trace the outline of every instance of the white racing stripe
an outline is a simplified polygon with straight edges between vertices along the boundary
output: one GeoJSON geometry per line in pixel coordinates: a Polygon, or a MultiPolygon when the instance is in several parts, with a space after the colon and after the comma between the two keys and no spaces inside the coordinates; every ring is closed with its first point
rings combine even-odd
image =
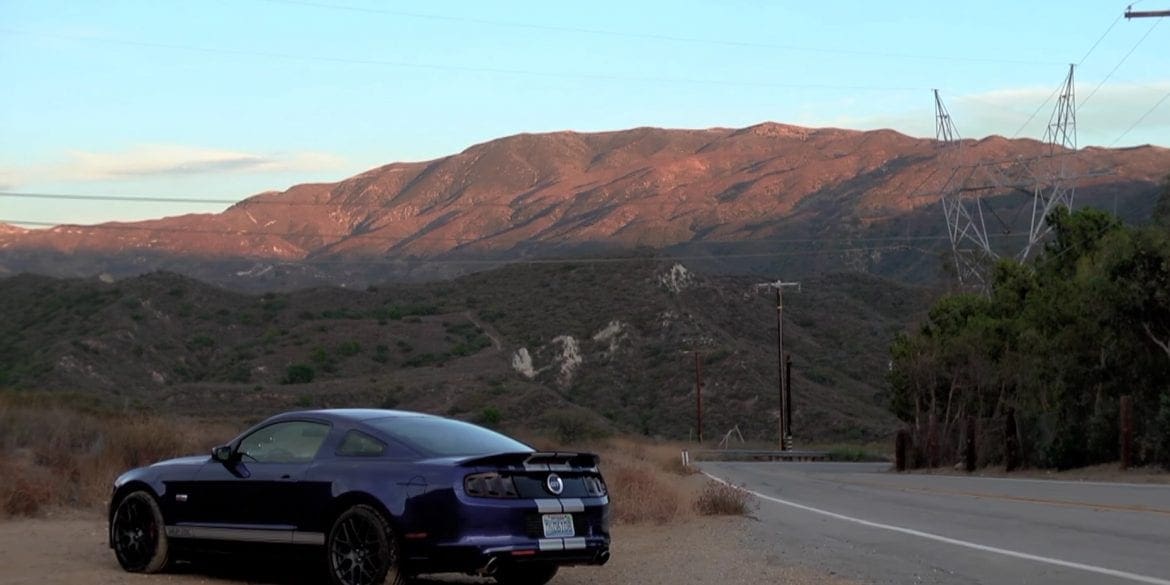
{"type": "Polygon", "coordinates": [[[583,537],[577,537],[573,538],[564,538],[564,550],[578,550],[586,548],[586,539],[583,537]]]}
{"type": "Polygon", "coordinates": [[[561,513],[563,509],[560,501],[555,499],[534,499],[538,509],[538,513],[542,514],[555,513],[561,513]]]}
{"type": "MultiPolygon", "coordinates": [[[[1137,582],[1158,585],[1170,585],[1170,580],[1080,563],[1025,553],[971,542],[907,528],[860,519],[770,496],[751,490],[745,490],[755,496],[768,501],[868,527],[886,530],[980,551],[1094,573],[1137,582]]],[[[724,484],[731,485],[726,481],[703,471],[707,477],[724,484]]]]}
{"type": "Polygon", "coordinates": [[[564,550],[564,541],[561,539],[541,539],[539,542],[539,551],[557,551],[564,550]]]}
{"type": "Polygon", "coordinates": [[[584,512],[585,508],[583,500],[578,498],[566,498],[559,501],[563,507],[563,512],[570,513],[575,513],[584,512]]]}

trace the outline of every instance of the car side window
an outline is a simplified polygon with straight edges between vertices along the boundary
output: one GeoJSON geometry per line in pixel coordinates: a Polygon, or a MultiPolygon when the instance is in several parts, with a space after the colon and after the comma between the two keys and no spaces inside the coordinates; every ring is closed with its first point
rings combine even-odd
{"type": "Polygon", "coordinates": [[[383,455],[386,450],[386,445],[381,441],[365,433],[359,431],[351,430],[345,436],[341,444],[335,453],[340,456],[353,457],[374,457],[383,455]]]}
{"type": "Polygon", "coordinates": [[[312,461],[329,432],[330,426],[323,423],[304,421],[289,421],[266,426],[246,436],[239,444],[238,452],[244,460],[266,463],[299,463],[312,461]]]}

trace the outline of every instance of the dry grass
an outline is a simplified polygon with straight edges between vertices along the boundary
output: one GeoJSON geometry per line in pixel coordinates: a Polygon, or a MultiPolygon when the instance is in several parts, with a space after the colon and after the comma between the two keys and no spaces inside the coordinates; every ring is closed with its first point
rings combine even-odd
{"type": "Polygon", "coordinates": [[[606,479],[609,489],[614,522],[626,524],[636,524],[649,523],[664,524],[676,519],[680,511],[681,494],[679,490],[670,483],[669,478],[653,469],[642,466],[633,467],[620,465],[606,469],[606,479]]]}
{"type": "Polygon", "coordinates": [[[694,502],[694,508],[701,515],[745,516],[753,510],[756,504],[754,496],[744,489],[730,484],[713,481],[708,482],[694,502]]]}
{"type": "MultiPolygon", "coordinates": [[[[0,478],[0,517],[37,516],[47,509],[57,507],[93,508],[105,504],[113,479],[125,470],[179,455],[203,453],[234,435],[239,425],[129,413],[115,414],[83,411],[56,403],[21,403],[12,395],[0,394],[0,478]]],[[[528,441],[542,449],[589,451],[599,453],[610,494],[614,521],[620,524],[662,524],[673,522],[697,507],[691,504],[702,484],[693,469],[681,465],[680,444],[619,437],[577,445],[564,445],[552,440],[538,438],[528,441]]]]}
{"type": "Polygon", "coordinates": [[[644,524],[666,524],[677,520],[690,511],[689,503],[696,488],[690,476],[695,470],[681,466],[681,444],[630,437],[613,437],[568,445],[546,438],[528,437],[530,443],[541,449],[565,451],[585,451],[600,454],[602,462],[601,466],[610,494],[614,523],[631,525],[644,524]]]}
{"type": "Polygon", "coordinates": [[[0,484],[0,517],[37,515],[50,506],[93,507],[105,503],[114,478],[123,471],[169,457],[203,452],[234,434],[228,426],[181,419],[169,419],[130,413],[119,415],[83,412],[58,405],[22,404],[13,397],[0,395],[0,475],[5,479],[0,484]]]}

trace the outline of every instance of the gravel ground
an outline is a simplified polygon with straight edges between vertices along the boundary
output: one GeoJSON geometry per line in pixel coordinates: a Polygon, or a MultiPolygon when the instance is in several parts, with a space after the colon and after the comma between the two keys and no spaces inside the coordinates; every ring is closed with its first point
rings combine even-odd
{"type": "MultiPolygon", "coordinates": [[[[775,557],[764,557],[752,543],[745,523],[754,521],[742,518],[687,518],[662,526],[619,526],[614,529],[613,559],[604,567],[581,567],[562,570],[553,585],[606,585],[629,584],[649,585],[712,584],[731,585],[765,583],[812,584],[816,583],[843,584],[847,582],[822,571],[785,564],[775,557]]],[[[134,575],[121,571],[105,543],[104,521],[96,515],[71,512],[39,519],[0,521],[0,585],[72,585],[143,584],[173,585],[235,583],[309,584],[320,580],[307,577],[305,569],[273,566],[241,568],[185,567],[178,573],[159,575],[134,575]]],[[[458,576],[426,583],[491,583],[484,580],[458,576]]]]}

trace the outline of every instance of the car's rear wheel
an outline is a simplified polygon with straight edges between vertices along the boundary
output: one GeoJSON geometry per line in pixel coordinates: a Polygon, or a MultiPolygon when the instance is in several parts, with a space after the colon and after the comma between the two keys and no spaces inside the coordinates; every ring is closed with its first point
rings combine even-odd
{"type": "Polygon", "coordinates": [[[114,551],[118,561],[124,570],[131,572],[154,573],[164,570],[168,563],[168,541],[165,531],[165,526],[161,511],[153,495],[143,490],[137,490],[123,497],[115,509],[110,528],[114,551]]]}
{"type": "Polygon", "coordinates": [[[496,582],[500,585],[543,585],[547,583],[556,575],[558,567],[552,564],[544,563],[526,563],[501,566],[494,576],[496,582]]]}
{"type": "Polygon", "coordinates": [[[399,551],[395,534],[386,519],[374,508],[364,505],[354,505],[343,512],[334,520],[327,538],[328,569],[333,585],[403,585],[407,579],[401,569],[398,555],[399,551]]]}

